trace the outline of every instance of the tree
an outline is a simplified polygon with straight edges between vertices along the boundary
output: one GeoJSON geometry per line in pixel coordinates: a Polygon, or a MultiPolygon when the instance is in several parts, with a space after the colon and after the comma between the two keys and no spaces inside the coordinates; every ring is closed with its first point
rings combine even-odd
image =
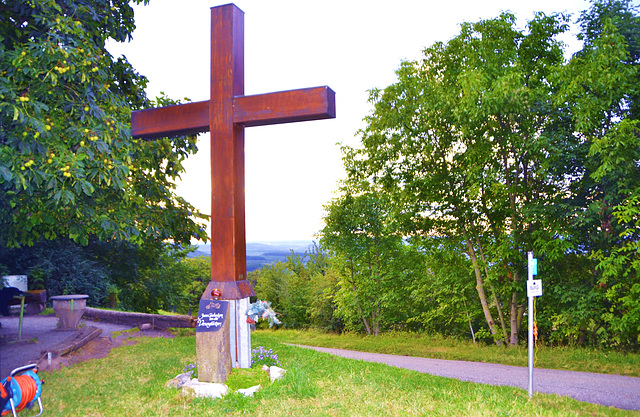
{"type": "Polygon", "coordinates": [[[185,258],[181,260],[179,265],[172,271],[172,275],[169,279],[178,279],[181,283],[179,290],[181,297],[181,301],[176,307],[177,311],[183,314],[193,315],[198,313],[200,299],[211,279],[211,273],[210,268],[211,263],[209,257],[200,256],[196,258],[185,258]]]}
{"type": "Polygon", "coordinates": [[[335,258],[332,258],[327,250],[319,243],[314,242],[313,245],[305,255],[306,261],[303,265],[302,273],[306,275],[308,284],[311,288],[310,295],[310,306],[309,311],[311,323],[314,327],[333,332],[342,332],[344,327],[341,318],[334,314],[337,308],[335,297],[339,281],[338,266],[335,258]]]}
{"type": "MultiPolygon", "coordinates": [[[[185,264],[185,258],[191,247],[184,248],[164,242],[150,241],[139,244],[121,240],[105,242],[94,239],[86,246],[82,246],[83,252],[108,272],[109,280],[119,291],[119,307],[127,311],[156,312],[160,309],[185,313],[193,306],[194,297],[191,293],[195,287],[200,289],[196,303],[210,279],[209,272],[203,286],[202,279],[202,266],[185,264]]],[[[43,244],[35,244],[34,249],[39,247],[43,244]]],[[[204,272],[208,271],[205,264],[204,272]]]]}
{"type": "Polygon", "coordinates": [[[137,73],[125,59],[112,57],[105,48],[105,41],[110,38],[120,42],[130,39],[134,27],[133,11],[127,0],[116,0],[106,3],[96,0],[73,0],[62,2],[51,0],[3,0],[0,7],[0,244],[10,246],[31,245],[41,239],[69,238],[78,243],[87,244],[92,236],[102,240],[117,239],[140,243],[144,241],[170,239],[188,244],[192,237],[206,239],[205,227],[198,222],[206,218],[185,201],[174,194],[175,180],[183,169],[181,163],[188,154],[196,152],[195,137],[180,137],[149,142],[132,139],[130,133],[130,111],[157,104],[162,105],[172,102],[164,97],[152,103],[145,96],[146,78],[137,73]]]}
{"type": "Polygon", "coordinates": [[[467,256],[476,281],[476,289],[488,328],[496,339],[516,345],[524,306],[524,281],[526,251],[536,247],[545,247],[547,253],[560,256],[567,243],[554,237],[562,234],[560,206],[548,204],[561,198],[565,185],[565,173],[554,172],[546,162],[552,155],[551,146],[564,139],[564,125],[550,98],[553,92],[548,78],[563,60],[562,47],[556,36],[566,30],[565,17],[539,14],[529,23],[527,33],[514,29],[515,17],[506,13],[495,19],[463,24],[459,35],[446,43],[438,43],[426,49],[422,61],[403,63],[397,73],[399,81],[383,90],[373,90],[370,99],[374,106],[373,114],[367,118],[367,127],[361,132],[363,149],[351,151],[346,160],[347,169],[352,178],[378,185],[392,197],[406,234],[430,238],[445,237],[459,242],[467,256]]]}
{"type": "Polygon", "coordinates": [[[402,283],[410,269],[400,265],[403,259],[403,244],[402,237],[394,227],[392,221],[388,221],[390,215],[389,202],[383,194],[370,190],[353,195],[347,184],[344,196],[334,199],[326,208],[325,226],[321,232],[322,245],[334,253],[344,268],[339,275],[338,288],[334,298],[337,306],[336,314],[344,320],[346,325],[363,327],[367,334],[379,335],[380,330],[397,321],[397,316],[402,307],[400,300],[407,296],[402,283]]]}
{"type": "Polygon", "coordinates": [[[640,222],[640,185],[638,181],[640,177],[640,93],[640,17],[628,1],[607,0],[595,2],[591,9],[583,13],[580,18],[584,48],[572,58],[562,73],[563,82],[558,99],[568,103],[575,131],[587,148],[589,157],[586,174],[581,180],[587,201],[586,210],[593,217],[591,233],[598,236],[600,245],[592,245],[590,253],[597,262],[598,274],[591,295],[602,300],[597,306],[598,318],[607,326],[597,329],[600,341],[619,346],[639,346],[640,339],[640,267],[638,226],[640,222]]]}

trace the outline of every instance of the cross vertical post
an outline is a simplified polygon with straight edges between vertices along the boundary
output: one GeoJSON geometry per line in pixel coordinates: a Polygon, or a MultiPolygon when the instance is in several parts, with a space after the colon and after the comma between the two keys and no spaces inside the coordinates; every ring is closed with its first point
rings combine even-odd
{"type": "Polygon", "coordinates": [[[246,260],[244,189],[244,125],[233,123],[233,97],[244,95],[244,13],[236,7],[212,8],[211,25],[211,84],[210,98],[211,144],[212,222],[217,226],[212,232],[211,248],[212,256],[211,270],[212,281],[241,281],[246,279],[246,260]]]}
{"type": "MultiPolygon", "coordinates": [[[[335,118],[335,93],[327,86],[247,96],[244,95],[244,13],[232,3],[211,8],[211,57],[210,100],[132,112],[131,136],[149,139],[199,133],[210,131],[211,151],[211,220],[212,224],[211,249],[211,280],[201,299],[201,304],[211,301],[244,299],[256,294],[246,278],[244,131],[245,127],[335,118]]],[[[229,320],[225,320],[219,331],[196,331],[199,380],[205,382],[225,382],[231,367],[229,348],[229,320]]]]}

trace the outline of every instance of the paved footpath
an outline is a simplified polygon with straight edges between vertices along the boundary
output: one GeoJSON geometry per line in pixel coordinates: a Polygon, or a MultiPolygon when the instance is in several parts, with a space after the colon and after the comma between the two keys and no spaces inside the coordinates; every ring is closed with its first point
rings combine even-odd
{"type": "MultiPolygon", "coordinates": [[[[568,396],[582,401],[629,410],[640,410],[640,378],[624,376],[534,368],[534,391],[568,396]]],[[[388,365],[461,380],[494,385],[508,385],[528,390],[528,368],[496,364],[423,358],[363,352],[299,345],[294,345],[347,358],[387,364],[388,365]]]]}

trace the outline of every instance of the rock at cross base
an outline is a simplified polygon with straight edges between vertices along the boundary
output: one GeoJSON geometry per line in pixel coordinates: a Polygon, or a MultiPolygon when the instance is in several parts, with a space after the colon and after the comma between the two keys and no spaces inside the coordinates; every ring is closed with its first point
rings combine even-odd
{"type": "Polygon", "coordinates": [[[275,366],[271,366],[263,365],[262,369],[266,371],[269,374],[271,382],[273,382],[277,379],[282,378],[287,371],[285,369],[275,366]]]}
{"type": "Polygon", "coordinates": [[[193,374],[193,370],[188,372],[179,374],[175,377],[167,382],[165,385],[168,388],[180,388],[191,380],[191,375],[193,374]]]}
{"type": "Polygon", "coordinates": [[[257,385],[246,389],[239,389],[235,392],[242,394],[246,397],[253,397],[255,393],[259,391],[262,388],[261,385],[257,385]]]}
{"type": "Polygon", "coordinates": [[[221,398],[228,393],[228,388],[225,384],[219,383],[214,383],[200,382],[197,378],[188,382],[182,386],[182,395],[185,396],[203,398],[221,398]]]}

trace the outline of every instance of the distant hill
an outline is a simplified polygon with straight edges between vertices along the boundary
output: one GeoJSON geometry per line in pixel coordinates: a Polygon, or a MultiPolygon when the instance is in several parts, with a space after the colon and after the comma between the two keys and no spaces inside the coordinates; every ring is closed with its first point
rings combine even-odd
{"type": "MultiPolygon", "coordinates": [[[[284,260],[293,253],[302,256],[312,246],[313,242],[309,241],[279,241],[277,242],[250,242],[246,243],[247,272],[253,271],[267,265],[271,265],[284,260]]],[[[211,248],[210,244],[199,245],[197,252],[189,253],[189,257],[193,258],[201,256],[209,257],[211,254],[211,248]]]]}

